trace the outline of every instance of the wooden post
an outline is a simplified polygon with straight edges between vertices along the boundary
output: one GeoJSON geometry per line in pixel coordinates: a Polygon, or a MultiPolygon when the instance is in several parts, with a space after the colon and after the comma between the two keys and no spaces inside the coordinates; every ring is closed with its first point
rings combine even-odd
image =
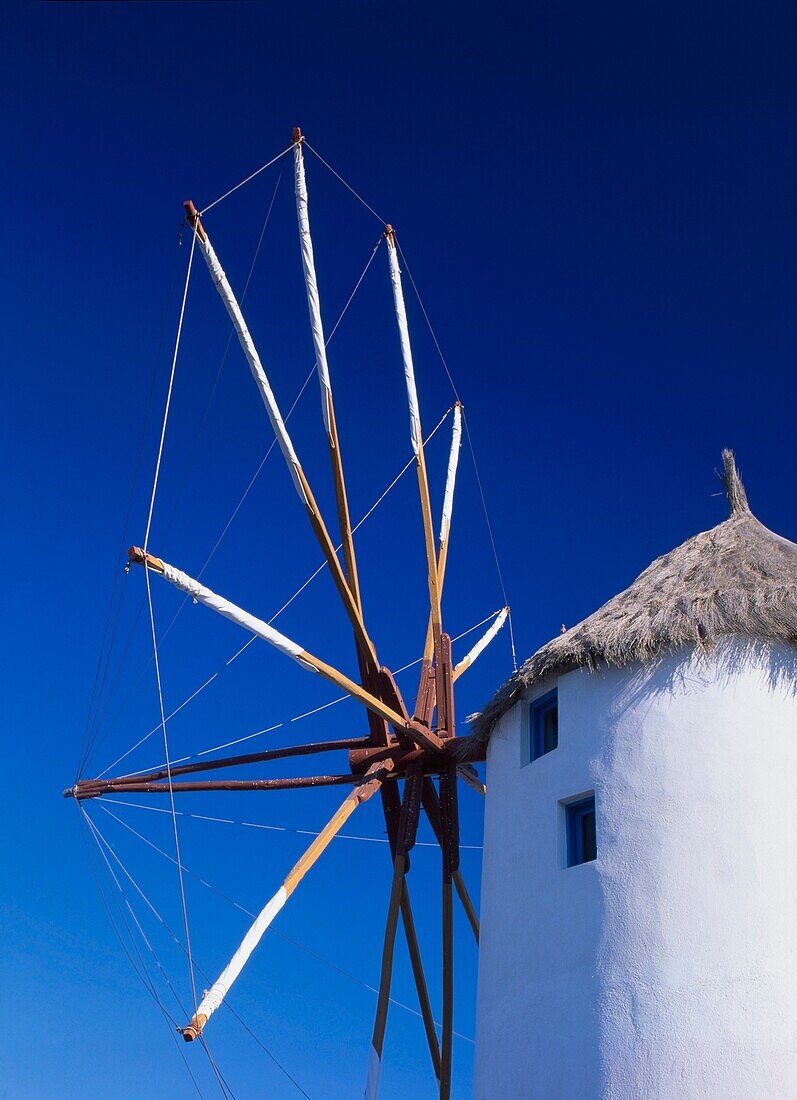
{"type": "MultiPolygon", "coordinates": [[[[443,846],[443,836],[440,803],[433,782],[427,777],[424,782],[423,797],[423,808],[439,843],[443,846]]],[[[479,941],[480,927],[479,920],[458,865],[452,874],[453,882],[475,936],[477,945],[479,941]]]]}
{"type": "MultiPolygon", "coordinates": [[[[425,1032],[436,1081],[440,1079],[440,1055],[434,1018],[426,981],[412,910],[406,875],[409,869],[410,861],[408,857],[406,862],[404,884],[401,905],[401,915],[425,1032]]],[[[391,851],[394,860],[398,849],[398,840],[401,803],[395,784],[383,785],[380,792],[391,851]]]]}
{"type": "Polygon", "coordinates": [[[440,775],[440,793],[442,836],[442,912],[443,998],[441,1060],[440,1100],[450,1099],[453,1043],[454,999],[452,878],[458,867],[459,852],[456,792],[456,769],[453,767],[440,775]]]}
{"type": "Polygon", "coordinates": [[[384,937],[378,999],[372,1038],[368,1083],[366,1093],[369,1100],[376,1097],[388,1012],[395,942],[399,914],[405,889],[405,875],[409,852],[414,845],[421,803],[422,772],[415,765],[406,781],[399,823],[392,884],[384,937]]]}

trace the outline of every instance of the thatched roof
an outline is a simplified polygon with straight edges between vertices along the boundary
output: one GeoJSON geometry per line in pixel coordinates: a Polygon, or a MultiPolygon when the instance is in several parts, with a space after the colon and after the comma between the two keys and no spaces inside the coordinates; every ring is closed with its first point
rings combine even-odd
{"type": "Polygon", "coordinates": [[[648,662],[685,646],[706,649],[723,636],[736,635],[760,641],[782,641],[797,644],[797,545],[769,531],[753,516],[731,451],[723,451],[724,481],[730,507],[729,518],[707,532],[700,533],[649,565],[627,589],[612,599],[586,619],[540,648],[500,689],[487,706],[472,719],[472,734],[463,747],[466,755],[480,756],[496,722],[526,690],[541,679],[580,667],[625,666],[635,662],[648,662]]]}

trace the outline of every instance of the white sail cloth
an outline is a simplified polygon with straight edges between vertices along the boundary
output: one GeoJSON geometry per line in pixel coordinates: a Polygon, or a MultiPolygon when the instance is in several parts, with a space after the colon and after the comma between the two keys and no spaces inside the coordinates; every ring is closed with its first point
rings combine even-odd
{"type": "Polygon", "coordinates": [[[226,618],[266,641],[277,649],[298,662],[303,667],[314,671],[318,671],[312,665],[303,659],[304,649],[265,622],[222,597],[178,569],[164,562],[163,567],[163,575],[166,580],[198,602],[214,610],[226,618]]]}
{"type": "Polygon", "coordinates": [[[413,451],[417,457],[421,451],[422,439],[420,416],[414,370],[401,277],[398,261],[397,248],[391,240],[388,249],[390,275],[398,324],[410,415],[410,428],[413,451]]]}
{"type": "Polygon", "coordinates": [[[452,431],[452,439],[447,471],[439,540],[442,546],[447,540],[450,528],[453,506],[453,500],[457,469],[461,444],[462,426],[461,406],[458,402],[454,407],[454,413],[452,431]]]}
{"type": "Polygon", "coordinates": [[[221,1004],[230,988],[237,978],[267,929],[285,904],[288,895],[284,884],[263,908],[248,931],[226,968],[205,994],[197,1009],[196,1016],[204,1016],[206,1021],[221,1004]]]}
{"type": "Polygon", "coordinates": [[[308,502],[299,473],[301,467],[266,374],[236,298],[225,273],[211,244],[206,232],[197,232],[197,242],[203,254],[215,284],[228,312],[262,398],[279,445],[288,464],[295,487],[303,503],[307,506],[308,502]]]}
{"type": "Polygon", "coordinates": [[[320,305],[308,211],[308,199],[301,143],[297,143],[294,152],[294,174],[297,216],[299,228],[302,260],[316,364],[321,389],[322,411],[326,432],[331,434],[330,410],[331,388],[320,305]]]}
{"type": "Polygon", "coordinates": [[[454,667],[454,675],[455,679],[471,665],[496,636],[506,621],[509,609],[505,607],[498,614],[492,625],[459,663],[454,667]]]}

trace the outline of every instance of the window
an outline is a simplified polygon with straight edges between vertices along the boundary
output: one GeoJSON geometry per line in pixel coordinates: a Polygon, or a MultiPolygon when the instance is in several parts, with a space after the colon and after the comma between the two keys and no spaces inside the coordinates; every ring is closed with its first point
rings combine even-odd
{"type": "Polygon", "coordinates": [[[557,691],[554,690],[533,702],[530,709],[530,757],[532,761],[552,751],[558,747],[558,702],[557,691]]]}
{"type": "Polygon", "coordinates": [[[596,860],[597,853],[596,818],[595,799],[593,795],[565,805],[566,823],[567,866],[570,867],[596,860]]]}

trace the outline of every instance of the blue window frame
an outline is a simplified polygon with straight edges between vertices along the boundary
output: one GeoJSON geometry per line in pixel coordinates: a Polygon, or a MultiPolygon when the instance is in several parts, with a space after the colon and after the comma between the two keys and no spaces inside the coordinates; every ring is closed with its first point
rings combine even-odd
{"type": "Polygon", "coordinates": [[[595,799],[594,794],[588,797],[566,805],[567,866],[571,867],[593,861],[597,858],[597,844],[595,799]]]}
{"type": "Polygon", "coordinates": [[[531,703],[530,714],[530,759],[533,761],[557,748],[558,744],[558,695],[555,689],[531,703]]]}

